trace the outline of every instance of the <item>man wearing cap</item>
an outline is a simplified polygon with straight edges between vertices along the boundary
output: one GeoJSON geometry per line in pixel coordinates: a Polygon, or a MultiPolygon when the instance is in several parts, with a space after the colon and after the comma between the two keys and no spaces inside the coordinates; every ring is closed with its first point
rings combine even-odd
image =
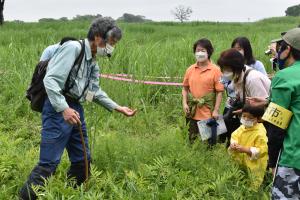
{"type": "MultiPolygon", "coordinates": [[[[42,113],[42,125],[40,151],[39,161],[30,174],[28,179],[20,191],[20,199],[25,200],[33,200],[38,198],[32,189],[32,185],[43,185],[45,179],[54,174],[59,163],[64,150],[66,147],[71,164],[68,173],[68,177],[75,179],[78,186],[86,180],[84,171],[85,167],[84,158],[84,153],[80,137],[78,125],[80,125],[82,129],[86,146],[88,147],[88,140],[84,115],[84,111],[81,105],[85,100],[94,102],[101,105],[110,111],[115,110],[127,116],[133,116],[136,111],[129,108],[120,106],[108,97],[108,96],[99,86],[99,67],[96,62],[96,55],[101,56],[110,56],[116,43],[121,39],[122,33],[120,29],[111,18],[100,18],[94,20],[91,25],[86,39],[82,41],[68,41],[58,46],[51,57],[44,80],[44,84],[47,94],[42,113]],[[84,55],[81,64],[77,65],[72,68],[74,62],[81,52],[83,47],[84,55]],[[65,92],[65,88],[70,88],[65,92]]],[[[89,162],[91,159],[89,149],[87,148],[87,156],[89,162]]]]}
{"type": "MultiPolygon", "coordinates": [[[[271,102],[272,102],[289,110],[294,114],[287,129],[284,138],[282,151],[280,156],[272,190],[272,199],[300,199],[300,132],[299,134],[300,126],[300,28],[296,28],[287,32],[282,38],[281,46],[278,53],[278,60],[285,66],[285,70],[278,71],[272,81],[271,88],[271,102]]],[[[275,132],[269,132],[269,147],[279,142],[275,132]]]]}

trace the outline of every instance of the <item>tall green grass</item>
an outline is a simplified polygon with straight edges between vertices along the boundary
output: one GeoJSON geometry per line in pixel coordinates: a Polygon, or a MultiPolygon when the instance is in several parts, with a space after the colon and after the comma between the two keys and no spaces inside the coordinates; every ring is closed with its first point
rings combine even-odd
{"type": "MultiPolygon", "coordinates": [[[[127,105],[139,109],[136,117],[128,119],[116,113],[110,114],[95,104],[85,104],[87,122],[93,159],[93,174],[86,192],[83,188],[73,189],[67,183],[65,172],[68,167],[68,160],[65,154],[56,175],[50,179],[44,191],[40,193],[41,199],[269,199],[269,182],[266,182],[259,192],[249,190],[246,176],[228,157],[225,147],[221,145],[212,150],[207,150],[205,145],[198,143],[191,148],[186,142],[187,130],[181,107],[181,87],[152,86],[119,82],[101,78],[101,87],[114,99],[122,105],[127,105]]],[[[25,93],[35,66],[43,49],[49,45],[58,42],[63,36],[73,36],[84,39],[90,22],[56,22],[54,23],[6,23],[0,30],[0,199],[17,199],[17,192],[38,160],[41,123],[39,114],[32,112],[25,97],[25,93]]],[[[160,23],[130,24],[120,24],[124,32],[124,37],[117,47],[111,59],[99,59],[102,73],[125,73],[132,74],[139,79],[146,79],[146,76],[164,76],[179,77],[183,75],[187,67],[195,62],[191,45],[201,37],[208,37],[216,48],[212,58],[215,62],[221,51],[229,48],[233,39],[238,36],[246,36],[251,40],[256,58],[262,61],[270,72],[269,58],[263,54],[271,39],[280,37],[281,32],[299,25],[299,18],[275,18],[252,23],[223,23],[195,22],[183,24],[166,22],[160,23]]]]}

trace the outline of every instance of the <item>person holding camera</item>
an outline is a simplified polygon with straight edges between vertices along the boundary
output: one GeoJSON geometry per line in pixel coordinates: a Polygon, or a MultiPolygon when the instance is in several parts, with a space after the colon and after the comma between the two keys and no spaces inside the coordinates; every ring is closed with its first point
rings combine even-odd
{"type": "Polygon", "coordinates": [[[231,136],[231,133],[235,131],[240,125],[240,121],[239,117],[241,110],[245,103],[247,97],[255,97],[268,98],[271,82],[267,76],[256,70],[244,64],[245,62],[244,56],[236,49],[232,48],[224,51],[218,60],[218,65],[220,66],[223,73],[223,77],[233,82],[233,88],[232,89],[233,91],[229,97],[227,92],[228,100],[228,108],[226,108],[224,115],[224,119],[228,132],[224,134],[219,139],[224,142],[227,138],[227,148],[229,144],[231,136]]]}
{"type": "MultiPolygon", "coordinates": [[[[269,45],[268,50],[265,51],[265,55],[270,56],[271,56],[270,60],[272,67],[273,71],[276,72],[277,70],[281,70],[284,69],[284,63],[280,62],[277,57],[280,47],[281,49],[281,44],[282,40],[280,37],[279,39],[275,39],[271,41],[270,46],[269,45]]],[[[287,33],[282,31],[281,36],[283,36],[287,33]]]]}
{"type": "MultiPolygon", "coordinates": [[[[244,37],[238,37],[233,40],[231,47],[237,50],[243,55],[244,59],[244,63],[251,68],[252,68],[258,71],[267,76],[267,73],[263,64],[261,61],[255,59],[254,55],[253,57],[253,52],[251,44],[248,38],[244,37]]],[[[223,114],[226,114],[229,109],[233,107],[236,107],[238,105],[234,105],[239,102],[236,102],[231,100],[235,99],[236,95],[234,91],[234,82],[226,78],[226,76],[222,76],[222,81],[226,89],[227,99],[227,100],[223,114]]],[[[229,128],[228,132],[233,132],[240,124],[240,122],[238,118],[234,118],[230,117],[230,122],[227,122],[232,125],[229,128]]],[[[227,137],[228,134],[222,134],[220,137],[220,142],[223,143],[226,141],[227,137]]],[[[229,145],[229,141],[228,140],[227,145],[228,146],[229,145]]]]}

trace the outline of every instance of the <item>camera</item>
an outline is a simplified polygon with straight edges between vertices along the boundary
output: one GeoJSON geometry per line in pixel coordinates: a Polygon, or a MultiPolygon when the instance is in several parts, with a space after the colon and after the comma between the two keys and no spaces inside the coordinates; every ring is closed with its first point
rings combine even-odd
{"type": "Polygon", "coordinates": [[[272,54],[272,53],[271,49],[269,49],[265,51],[265,55],[269,55],[268,56],[272,54]]]}
{"type": "Polygon", "coordinates": [[[266,53],[264,54],[268,56],[273,55],[274,56],[276,54],[278,46],[277,42],[272,41],[270,45],[269,45],[267,50],[263,53],[266,53]]]}
{"type": "Polygon", "coordinates": [[[229,108],[225,114],[223,116],[224,120],[227,121],[232,118],[233,118],[234,114],[232,113],[235,111],[243,108],[244,104],[244,103],[237,99],[232,99],[231,108],[229,108]]]}

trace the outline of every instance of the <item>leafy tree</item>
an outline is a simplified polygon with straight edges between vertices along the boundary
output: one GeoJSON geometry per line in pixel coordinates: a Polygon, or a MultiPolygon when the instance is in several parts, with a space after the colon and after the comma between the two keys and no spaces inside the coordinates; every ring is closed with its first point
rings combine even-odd
{"type": "Polygon", "coordinates": [[[66,17],[63,17],[59,18],[59,21],[68,21],[68,18],[66,17]]]}
{"type": "Polygon", "coordinates": [[[37,21],[42,22],[52,22],[57,21],[55,19],[51,18],[42,18],[37,21]]]}
{"type": "Polygon", "coordinates": [[[184,21],[188,21],[193,11],[192,10],[190,7],[186,7],[182,5],[180,5],[176,7],[174,11],[173,9],[171,12],[174,16],[176,20],[179,20],[182,24],[184,21]]]}
{"type": "MultiPolygon", "coordinates": [[[[71,21],[91,21],[96,18],[98,17],[102,17],[102,15],[98,14],[94,15],[77,15],[71,19],[70,20],[71,21]]],[[[62,17],[58,19],[50,18],[43,18],[39,19],[39,22],[46,22],[63,21],[69,21],[69,19],[66,17],[62,17]]]]}
{"type": "Polygon", "coordinates": [[[123,16],[117,19],[119,21],[129,22],[129,23],[133,22],[140,23],[138,22],[143,22],[152,21],[150,20],[145,18],[145,16],[139,15],[135,15],[127,13],[124,13],[123,16]]]}
{"type": "Polygon", "coordinates": [[[77,16],[72,19],[73,20],[77,20],[82,21],[80,20],[85,21],[91,21],[96,18],[98,17],[102,17],[102,15],[100,14],[96,14],[98,15],[75,15],[77,16]]]}
{"type": "Polygon", "coordinates": [[[287,8],[286,12],[285,10],[286,16],[300,16],[300,4],[298,5],[292,6],[287,8]]]}
{"type": "Polygon", "coordinates": [[[24,21],[20,20],[13,20],[12,22],[21,24],[22,23],[26,23],[24,21]]]}

